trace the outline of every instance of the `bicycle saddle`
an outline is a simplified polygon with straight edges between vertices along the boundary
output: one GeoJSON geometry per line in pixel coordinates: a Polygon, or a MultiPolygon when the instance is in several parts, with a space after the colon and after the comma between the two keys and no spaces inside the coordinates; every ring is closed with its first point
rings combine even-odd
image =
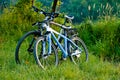
{"type": "Polygon", "coordinates": [[[74,19],[74,16],[71,16],[65,15],[65,18],[70,19],[70,20],[74,19]]]}

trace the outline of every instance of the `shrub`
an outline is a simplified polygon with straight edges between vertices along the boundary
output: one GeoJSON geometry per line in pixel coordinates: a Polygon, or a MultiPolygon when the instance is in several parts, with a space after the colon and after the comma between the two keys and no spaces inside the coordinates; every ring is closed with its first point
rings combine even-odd
{"type": "Polygon", "coordinates": [[[17,5],[11,7],[11,9],[4,9],[4,13],[0,15],[1,19],[0,17],[0,34],[7,35],[15,35],[19,37],[25,32],[31,30],[32,28],[31,26],[33,25],[31,24],[37,21],[41,21],[43,19],[43,15],[40,15],[32,10],[31,5],[29,1],[29,0],[22,1],[22,0],[17,3],[19,4],[15,4],[17,5]]]}
{"type": "Polygon", "coordinates": [[[108,20],[102,19],[98,21],[94,22],[88,20],[88,21],[82,23],[81,25],[75,27],[79,28],[79,35],[84,41],[87,45],[88,47],[89,45],[89,50],[93,52],[94,54],[99,56],[105,59],[112,60],[110,59],[114,60],[118,60],[116,61],[120,60],[120,34],[119,35],[120,31],[120,20],[119,18],[111,17],[108,20]]]}

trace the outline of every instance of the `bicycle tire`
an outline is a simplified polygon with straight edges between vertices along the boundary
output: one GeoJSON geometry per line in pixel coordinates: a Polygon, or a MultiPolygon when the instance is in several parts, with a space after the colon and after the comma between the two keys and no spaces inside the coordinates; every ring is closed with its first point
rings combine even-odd
{"type": "MultiPolygon", "coordinates": [[[[31,51],[28,51],[28,49],[30,46],[29,39],[31,41],[34,37],[39,36],[40,36],[40,31],[34,30],[35,31],[30,31],[23,35],[18,42],[16,47],[15,54],[15,62],[18,64],[27,64],[31,61],[35,62],[32,60],[32,58],[29,59],[29,57],[33,57],[31,55],[31,54],[33,51],[32,52],[33,48],[33,45],[34,41],[31,45],[31,51]],[[29,56],[28,54],[29,52],[29,56]],[[28,43],[28,44],[27,45],[27,43],[28,43]],[[24,54],[23,55],[23,53],[24,53],[24,54]]],[[[34,59],[34,56],[33,58],[34,59]]]]}
{"type": "Polygon", "coordinates": [[[44,40],[46,43],[45,47],[46,47],[47,50],[45,50],[46,51],[48,50],[48,46],[47,46],[47,40],[45,40],[45,37],[39,37],[36,41],[34,46],[34,57],[35,57],[36,62],[40,68],[41,67],[42,69],[50,68],[53,65],[56,66],[58,65],[58,55],[57,55],[57,51],[54,44],[53,44],[51,46],[52,47],[52,53],[50,55],[47,54],[48,52],[45,52],[45,55],[42,50],[39,50],[43,48],[42,45],[41,45],[44,40]],[[41,53],[39,54],[39,53],[41,53]],[[40,52],[39,52],[40,51],[40,52]],[[53,54],[54,53],[54,54],[53,54]]]}
{"type": "Polygon", "coordinates": [[[74,42],[75,42],[75,44],[79,46],[82,50],[80,54],[74,55],[71,54],[77,50],[74,48],[74,46],[70,47],[69,45],[69,48],[70,58],[72,62],[78,65],[81,63],[89,61],[88,60],[88,50],[83,40],[77,37],[74,37],[70,39],[74,42]]]}

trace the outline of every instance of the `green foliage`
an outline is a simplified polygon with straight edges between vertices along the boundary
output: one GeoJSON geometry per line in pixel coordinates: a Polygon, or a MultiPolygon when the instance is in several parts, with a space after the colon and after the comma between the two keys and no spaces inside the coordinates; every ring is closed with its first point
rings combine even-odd
{"type": "MultiPolygon", "coordinates": [[[[102,0],[58,0],[62,2],[62,3],[60,7],[60,12],[64,12],[69,14],[75,16],[74,22],[78,23],[82,21],[87,18],[92,19],[90,20],[95,20],[101,17],[102,16],[106,16],[110,15],[108,16],[114,15],[120,17],[120,1],[118,0],[108,0],[110,1],[106,0],[104,1],[102,0]]],[[[53,0],[34,0],[35,5],[39,8],[43,8],[42,9],[47,11],[51,11],[52,6],[53,2],[53,0]]],[[[31,0],[20,0],[17,5],[18,6],[20,7],[24,5],[20,3],[23,3],[29,5],[30,5],[31,0]]],[[[12,5],[16,3],[18,1],[11,1],[7,0],[4,2],[8,2],[7,3],[12,5]]],[[[0,6],[1,4],[0,9],[1,9],[0,13],[1,12],[5,9],[1,6],[3,6],[2,1],[4,0],[0,1],[0,6]]]]}
{"type": "MultiPolygon", "coordinates": [[[[90,20],[86,20],[82,23],[80,25],[76,25],[76,26],[79,30],[79,35],[84,41],[88,46],[90,50],[91,51],[96,55],[100,56],[104,58],[119,60],[120,60],[120,42],[119,44],[120,40],[120,19],[113,16],[108,16],[109,15],[105,16],[101,16],[99,21],[93,22],[90,20]]],[[[39,15],[39,14],[31,10],[31,4],[30,0],[25,0],[27,1],[21,0],[15,6],[11,7],[12,9],[10,10],[6,8],[5,10],[4,8],[4,14],[0,15],[0,34],[4,35],[16,36],[16,40],[18,40],[23,34],[23,33],[33,29],[31,25],[35,22],[38,21],[42,20],[44,18],[43,15],[39,15]]],[[[64,23],[64,19],[60,17],[58,18],[56,18],[55,21],[60,23],[62,24],[64,23]]],[[[52,25],[53,28],[59,31],[61,29],[57,27],[55,27],[57,26],[52,25]]],[[[43,6],[42,5],[41,3],[35,3],[35,5],[39,6],[43,6]]],[[[77,4],[81,3],[85,3],[87,6],[87,1],[82,1],[77,4]]],[[[62,16],[62,15],[63,14],[59,15],[62,16]]],[[[74,0],[76,1],[78,0],[74,0]]]]}
{"type": "Polygon", "coordinates": [[[63,4],[61,7],[61,12],[64,12],[75,16],[74,22],[78,22],[77,23],[82,21],[87,18],[92,19],[90,20],[95,20],[101,17],[101,16],[105,16],[110,15],[108,16],[115,15],[119,17],[120,15],[119,11],[120,9],[120,1],[118,0],[111,0],[107,1],[107,0],[106,1],[100,0],[68,0],[70,1],[66,0],[60,0],[64,3],[63,4]]]}
{"type": "Polygon", "coordinates": [[[117,56],[120,56],[120,34],[119,36],[120,29],[119,31],[120,27],[120,19],[119,19],[115,17],[110,17],[110,18],[106,20],[107,19],[102,19],[98,21],[94,22],[87,20],[89,21],[84,22],[79,26],[76,27],[79,28],[79,34],[80,36],[84,41],[90,48],[90,49],[94,54],[99,56],[105,59],[112,60],[110,59],[118,61],[120,60],[120,57],[117,56]]]}
{"type": "Polygon", "coordinates": [[[58,67],[55,67],[51,66],[51,68],[46,70],[47,71],[42,70],[38,65],[34,64],[30,66],[26,64],[27,65],[17,65],[15,62],[14,57],[14,53],[16,45],[16,41],[15,43],[14,39],[13,36],[9,37],[9,41],[8,39],[4,39],[1,43],[0,41],[0,79],[3,80],[10,80],[8,79],[17,80],[29,80],[27,79],[36,80],[90,80],[88,79],[95,80],[119,80],[120,78],[120,63],[115,63],[117,64],[110,62],[100,60],[95,56],[90,53],[89,56],[89,61],[86,63],[81,63],[79,64],[81,65],[77,66],[67,59],[66,61],[62,61],[61,64],[58,65],[58,67]]]}
{"type": "Polygon", "coordinates": [[[24,0],[26,1],[22,0],[24,1],[20,0],[22,1],[18,2],[18,4],[14,5],[16,6],[11,7],[11,10],[7,9],[8,8],[4,9],[4,14],[0,15],[0,34],[7,35],[11,35],[11,36],[15,35],[19,37],[22,36],[23,33],[32,29],[33,29],[32,26],[32,24],[36,22],[36,21],[40,21],[45,17],[42,15],[40,15],[32,10],[31,5],[29,0],[24,0]]]}
{"type": "MultiPolygon", "coordinates": [[[[24,34],[22,33],[26,32],[33,29],[32,28],[31,24],[37,21],[41,21],[44,18],[43,15],[39,15],[33,11],[32,12],[31,5],[29,1],[30,0],[21,0],[18,4],[13,7],[10,7],[13,9],[4,9],[4,14],[0,15],[0,65],[0,79],[3,80],[10,80],[8,79],[17,80],[30,80],[28,79],[35,80],[90,80],[88,79],[95,80],[116,80],[120,79],[120,62],[119,64],[120,58],[120,31],[120,19],[112,16],[99,17],[101,19],[95,22],[88,20],[85,21],[79,25],[74,26],[79,30],[79,35],[84,41],[89,49],[89,61],[86,63],[82,63],[78,66],[77,66],[73,64],[69,60],[61,62],[61,64],[59,64],[57,68],[52,66],[51,68],[46,71],[44,71],[35,64],[31,65],[32,66],[24,65],[18,65],[15,63],[14,56],[15,49],[18,39],[24,34]],[[112,59],[118,61],[118,63],[110,62],[106,61],[112,59]],[[94,55],[97,55],[101,57],[100,59],[94,55]],[[105,59],[105,61],[102,60],[105,59]]],[[[56,18],[55,21],[62,23],[64,22],[64,19],[60,18],[56,18]]],[[[80,1],[80,3],[87,5],[87,0],[83,0],[85,1],[80,1]]],[[[37,3],[36,6],[40,6],[43,4],[37,3]]],[[[64,0],[67,2],[71,1],[71,4],[72,0],[64,0]]],[[[59,28],[52,26],[56,29],[58,29],[59,28]]],[[[74,0],[73,1],[77,1],[78,0],[74,0]]],[[[82,5],[82,6],[86,7],[83,5],[82,5]]],[[[75,4],[74,7],[75,9],[75,4]]]]}

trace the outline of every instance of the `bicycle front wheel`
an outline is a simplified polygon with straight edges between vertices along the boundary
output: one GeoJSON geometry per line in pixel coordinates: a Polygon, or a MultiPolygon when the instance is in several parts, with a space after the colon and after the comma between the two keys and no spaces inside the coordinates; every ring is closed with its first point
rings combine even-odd
{"type": "Polygon", "coordinates": [[[73,37],[71,40],[79,47],[79,49],[72,45],[69,46],[70,59],[73,60],[71,61],[78,65],[81,63],[86,62],[84,61],[88,61],[88,50],[85,44],[81,39],[77,37],[73,37]]]}
{"type": "Polygon", "coordinates": [[[51,53],[47,53],[49,52],[48,47],[48,41],[44,39],[46,38],[44,37],[39,37],[36,41],[35,45],[34,46],[34,55],[36,62],[38,65],[39,66],[43,68],[43,69],[50,68],[52,66],[57,66],[58,64],[58,60],[57,51],[55,47],[56,46],[52,44],[51,47],[51,51],[52,49],[51,53]],[[43,48],[43,43],[45,43],[45,45],[43,48]]]}
{"type": "Polygon", "coordinates": [[[35,62],[33,54],[33,44],[38,36],[40,36],[40,32],[38,31],[29,31],[29,32],[22,36],[20,40],[19,39],[18,43],[16,47],[15,56],[15,60],[17,64],[30,64],[31,62],[35,62]]]}

